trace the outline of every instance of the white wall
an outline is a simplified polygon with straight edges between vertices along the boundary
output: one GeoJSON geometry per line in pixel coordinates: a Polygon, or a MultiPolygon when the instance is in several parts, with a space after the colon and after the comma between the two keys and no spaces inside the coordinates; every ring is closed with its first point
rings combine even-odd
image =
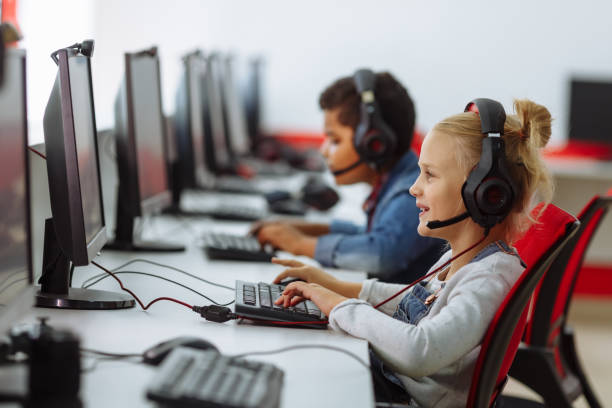
{"type": "Polygon", "coordinates": [[[19,46],[27,50],[27,95],[30,144],[43,142],[42,121],[45,109],[57,71],[57,67],[50,57],[51,53],[57,49],[79,42],[94,35],[93,0],[55,0],[51,1],[29,0],[19,0],[18,18],[24,39],[20,42],[19,46]]]}
{"type": "MultiPolygon", "coordinates": [[[[39,2],[30,11],[33,15],[52,14],[63,8],[78,9],[84,19],[73,19],[59,31],[65,37],[72,28],[75,34],[67,41],[40,25],[25,35],[47,45],[43,58],[52,50],[83,38],[90,30],[96,40],[93,69],[98,128],[111,127],[113,122],[112,105],[123,70],[122,53],[157,44],[161,52],[164,106],[168,113],[173,112],[174,94],[180,70],[179,56],[194,48],[230,50],[242,56],[260,52],[267,57],[264,122],[268,128],[319,129],[322,123],[317,101],[320,91],[333,80],[363,66],[389,70],[406,85],[416,102],[419,126],[426,130],[443,117],[460,111],[470,98],[486,96],[501,100],[509,110],[513,97],[528,97],[549,107],[555,118],[553,141],[565,139],[567,78],[576,73],[612,78],[612,55],[610,51],[612,3],[604,1],[517,0],[504,2],[481,0],[462,2],[453,1],[347,0],[332,1],[314,0],[306,2],[273,0],[239,1],[186,0],[173,2],[158,0],[92,0],[84,2],[63,0],[58,2],[39,2]],[[89,14],[93,26],[85,26],[89,14]]],[[[45,77],[34,81],[30,74],[30,87],[39,86],[44,89],[45,103],[52,80],[45,77]]]]}

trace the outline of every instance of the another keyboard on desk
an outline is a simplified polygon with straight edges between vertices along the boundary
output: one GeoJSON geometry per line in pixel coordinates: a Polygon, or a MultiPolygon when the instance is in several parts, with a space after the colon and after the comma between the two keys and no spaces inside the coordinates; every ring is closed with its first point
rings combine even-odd
{"type": "Polygon", "coordinates": [[[299,303],[293,307],[286,308],[274,304],[274,301],[279,298],[285,286],[275,284],[259,283],[252,283],[241,281],[236,281],[235,304],[235,314],[256,320],[262,320],[286,322],[306,322],[290,326],[297,326],[321,329],[326,329],[327,325],[325,316],[313,302],[309,300],[299,303]]]}
{"type": "Polygon", "coordinates": [[[200,350],[191,348],[179,347],[171,352],[161,365],[147,391],[147,397],[166,407],[194,408],[198,407],[233,408],[279,408],[281,391],[284,372],[270,363],[255,362],[224,356],[213,350],[200,350]]]}
{"type": "Polygon", "coordinates": [[[259,195],[263,193],[261,190],[256,188],[251,181],[237,177],[222,177],[216,179],[213,186],[213,189],[219,192],[233,193],[244,194],[259,195]]]}
{"type": "Polygon", "coordinates": [[[267,216],[266,212],[262,210],[250,207],[230,206],[224,205],[207,211],[206,214],[211,217],[220,220],[243,221],[257,221],[267,216]]]}
{"type": "Polygon", "coordinates": [[[262,262],[269,262],[274,255],[274,251],[269,251],[262,247],[255,237],[235,235],[219,233],[208,233],[203,236],[204,244],[204,249],[210,259],[236,260],[262,262]]]}

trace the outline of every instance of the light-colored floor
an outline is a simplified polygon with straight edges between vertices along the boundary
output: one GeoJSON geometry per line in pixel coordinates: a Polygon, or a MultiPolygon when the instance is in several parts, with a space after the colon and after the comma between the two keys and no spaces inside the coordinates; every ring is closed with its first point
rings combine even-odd
{"type": "MultiPolygon", "coordinates": [[[[578,351],[584,369],[603,407],[612,407],[612,299],[578,297],[573,300],[569,316],[569,322],[574,329],[578,351]]],[[[504,390],[504,394],[515,395],[541,401],[539,397],[529,389],[511,378],[504,390]]],[[[589,407],[583,396],[574,403],[574,407],[589,407]]]]}

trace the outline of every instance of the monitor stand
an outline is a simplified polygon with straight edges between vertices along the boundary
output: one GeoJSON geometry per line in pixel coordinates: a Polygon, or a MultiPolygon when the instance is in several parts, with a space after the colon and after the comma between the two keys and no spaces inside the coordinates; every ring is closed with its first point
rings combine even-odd
{"type": "Polygon", "coordinates": [[[146,241],[135,238],[134,233],[135,211],[126,204],[121,202],[119,194],[117,200],[117,211],[115,231],[115,236],[114,240],[107,243],[103,248],[109,250],[137,252],[181,252],[186,250],[185,246],[168,242],[158,241],[146,241]]]}
{"type": "Polygon", "coordinates": [[[60,247],[56,237],[53,219],[49,218],[45,222],[44,248],[43,259],[43,270],[39,281],[41,287],[35,298],[35,305],[39,307],[100,310],[130,308],[135,306],[135,301],[131,296],[120,293],[107,291],[76,288],[71,288],[70,260],[60,247]]]}

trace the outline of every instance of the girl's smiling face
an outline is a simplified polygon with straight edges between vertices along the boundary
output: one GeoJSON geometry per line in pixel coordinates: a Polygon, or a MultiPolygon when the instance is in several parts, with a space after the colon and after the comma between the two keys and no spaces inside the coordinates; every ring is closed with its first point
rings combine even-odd
{"type": "Polygon", "coordinates": [[[458,147],[453,137],[439,131],[433,130],[424,138],[419,159],[420,175],[410,189],[410,193],[416,198],[416,205],[420,209],[418,231],[420,235],[440,238],[450,241],[459,234],[467,219],[456,224],[438,229],[431,229],[427,227],[427,222],[439,220],[443,221],[461,214],[466,211],[461,195],[461,188],[467,176],[465,170],[461,168],[457,159],[457,151],[458,147]]]}

